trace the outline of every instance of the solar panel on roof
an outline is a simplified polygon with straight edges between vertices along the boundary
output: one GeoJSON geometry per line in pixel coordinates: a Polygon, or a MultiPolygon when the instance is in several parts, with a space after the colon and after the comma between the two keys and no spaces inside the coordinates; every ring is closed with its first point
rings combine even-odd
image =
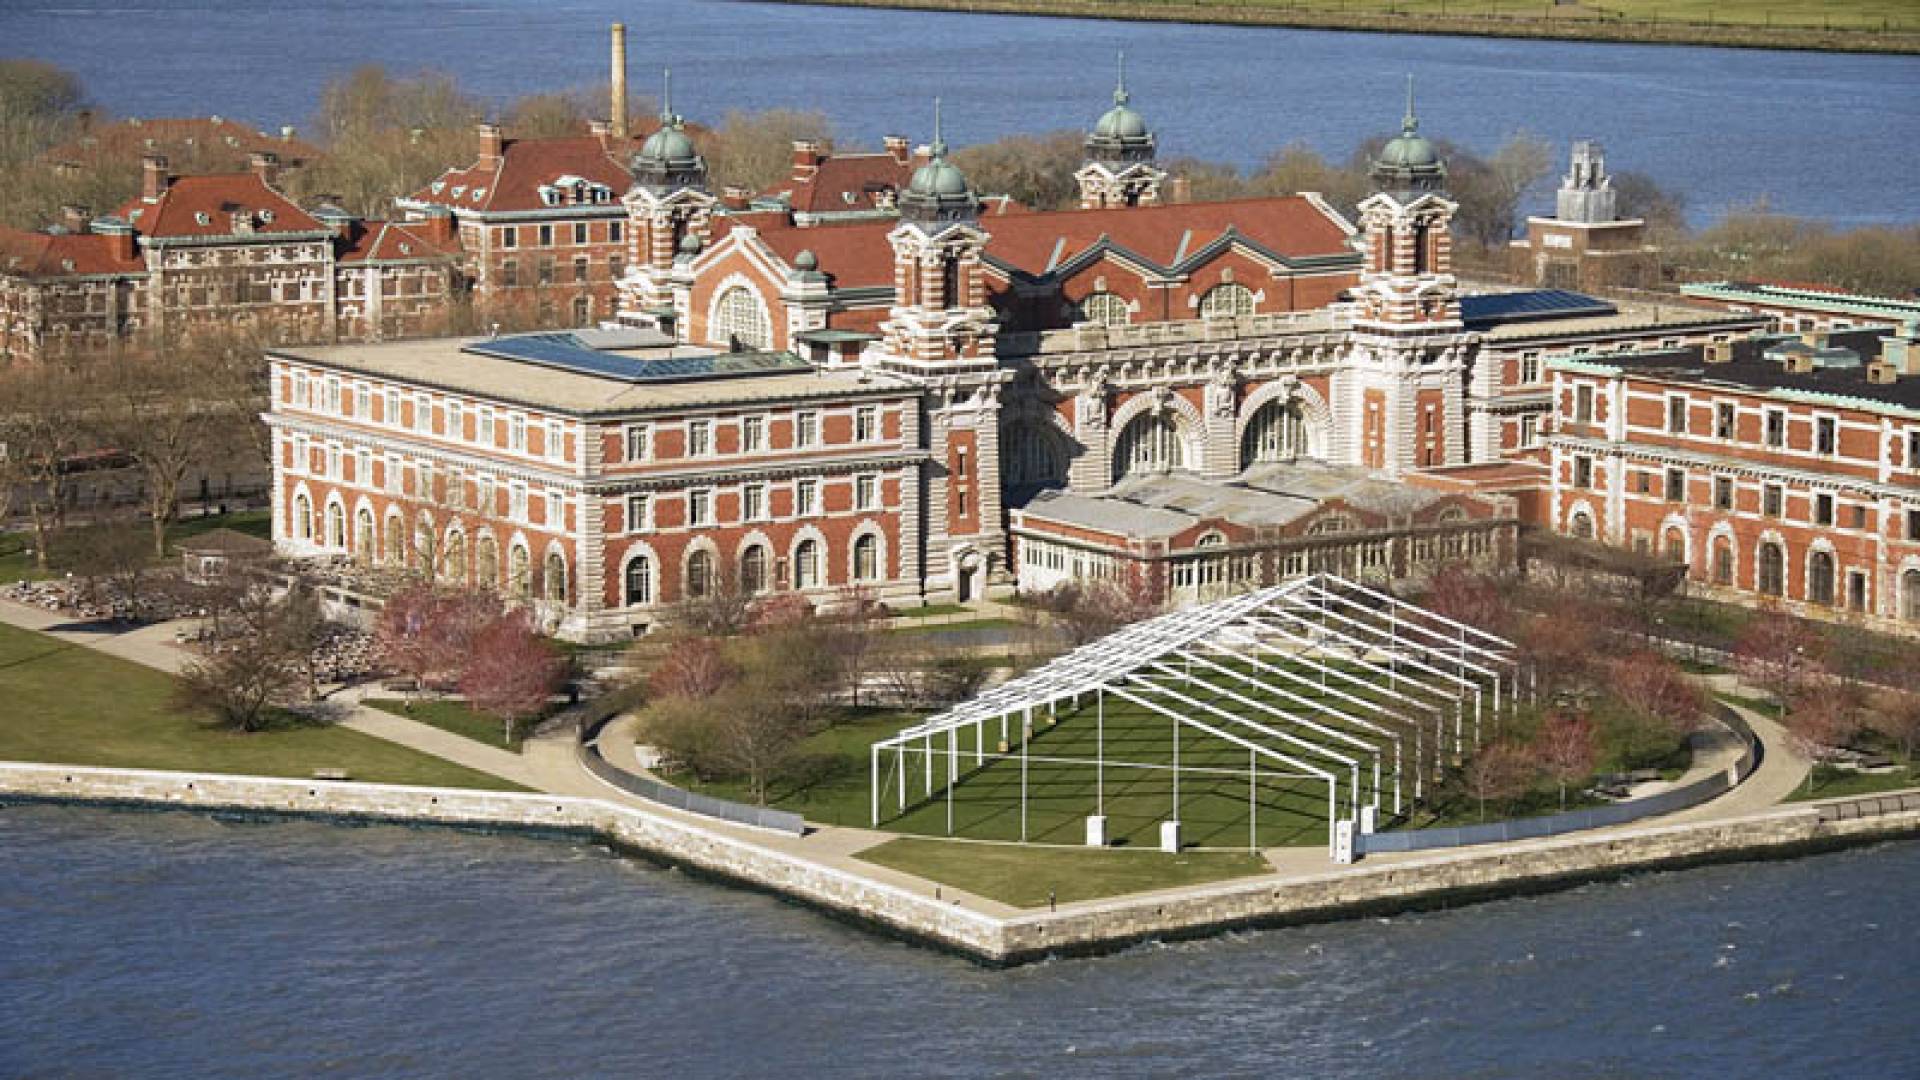
{"type": "Polygon", "coordinates": [[[464,352],[630,383],[662,382],[786,373],[811,370],[810,364],[788,353],[699,353],[675,356],[668,347],[663,355],[596,349],[577,334],[566,332],[521,334],[463,345],[464,352]]]}
{"type": "Polygon", "coordinates": [[[1508,323],[1548,319],[1598,316],[1616,314],[1618,309],[1607,301],[1567,290],[1551,289],[1461,297],[1460,304],[1463,321],[1471,328],[1481,328],[1508,323]]]}

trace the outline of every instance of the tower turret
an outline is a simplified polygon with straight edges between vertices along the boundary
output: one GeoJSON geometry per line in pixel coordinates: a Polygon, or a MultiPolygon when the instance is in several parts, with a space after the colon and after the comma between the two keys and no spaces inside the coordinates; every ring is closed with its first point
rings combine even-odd
{"type": "Polygon", "coordinates": [[[717,200],[708,192],[706,165],[672,105],[670,69],[663,73],[663,103],[659,129],[649,135],[629,164],[635,183],[623,200],[628,212],[628,275],[620,284],[620,322],[630,325],[650,325],[676,334],[686,323],[684,310],[692,285],[691,264],[709,238],[710,222],[717,200]]]}
{"type": "Polygon", "coordinates": [[[981,277],[982,255],[988,236],[979,226],[979,201],[961,170],[947,159],[947,147],[941,133],[940,103],[936,100],[933,138],[929,160],[917,170],[898,198],[901,222],[888,236],[894,253],[896,301],[883,328],[887,353],[893,361],[918,369],[992,365],[994,324],[981,277]]]}
{"type": "Polygon", "coordinates": [[[1079,186],[1081,208],[1090,209],[1159,204],[1165,174],[1153,164],[1157,150],[1156,140],[1141,114],[1132,108],[1125,80],[1125,57],[1121,54],[1112,107],[1098,119],[1085,141],[1086,160],[1075,175],[1079,186]]]}

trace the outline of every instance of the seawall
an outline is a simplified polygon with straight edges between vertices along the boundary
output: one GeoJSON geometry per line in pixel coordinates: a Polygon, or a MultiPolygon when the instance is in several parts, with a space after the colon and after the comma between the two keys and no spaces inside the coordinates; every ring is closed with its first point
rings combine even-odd
{"type": "Polygon", "coordinates": [[[1070,905],[1001,919],[759,843],[743,829],[719,829],[665,814],[588,798],[136,770],[0,762],[0,799],[358,819],[458,827],[588,835],[640,855],[788,897],[842,918],[994,965],[1013,965],[1045,957],[1108,952],[1142,941],[1200,937],[1236,928],[1269,927],[1457,904],[1495,896],[1548,890],[1640,870],[1794,855],[1920,831],[1920,801],[1887,813],[1840,817],[1813,803],[1716,821],[1617,828],[1577,835],[1371,860],[1309,876],[1261,877],[1070,905]]]}
{"type": "Polygon", "coordinates": [[[1782,50],[1920,54],[1920,32],[1908,24],[1900,28],[1849,29],[1824,26],[1778,26],[1636,19],[1603,19],[1507,14],[1454,14],[1341,10],[1305,10],[1278,6],[1171,0],[1132,3],[1127,0],[774,0],[781,3],[1135,21],[1148,21],[1385,33],[1538,39],[1653,45],[1675,45],[1782,50]]]}

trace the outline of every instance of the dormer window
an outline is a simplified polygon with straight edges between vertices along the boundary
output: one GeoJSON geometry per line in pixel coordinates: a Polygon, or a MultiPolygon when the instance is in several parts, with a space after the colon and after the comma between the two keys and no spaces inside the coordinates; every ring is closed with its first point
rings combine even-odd
{"type": "Polygon", "coordinates": [[[399,250],[402,255],[408,255],[412,253],[412,248],[410,244],[405,242],[399,243],[399,250]]]}
{"type": "Polygon", "coordinates": [[[452,188],[450,195],[454,198],[458,198],[464,195],[466,191],[465,185],[460,185],[452,188]]]}
{"type": "Polygon", "coordinates": [[[476,202],[480,202],[488,189],[484,187],[478,187],[473,190],[472,195],[472,200],[476,202]]]}
{"type": "Polygon", "coordinates": [[[207,212],[202,211],[194,213],[196,223],[203,226],[211,224],[211,217],[207,212]]]}
{"type": "Polygon", "coordinates": [[[259,219],[264,223],[271,223],[274,219],[274,212],[270,209],[263,209],[258,212],[259,219]]]}
{"type": "Polygon", "coordinates": [[[445,181],[437,180],[431,183],[430,188],[433,194],[438,195],[442,193],[446,187],[445,181]]]}

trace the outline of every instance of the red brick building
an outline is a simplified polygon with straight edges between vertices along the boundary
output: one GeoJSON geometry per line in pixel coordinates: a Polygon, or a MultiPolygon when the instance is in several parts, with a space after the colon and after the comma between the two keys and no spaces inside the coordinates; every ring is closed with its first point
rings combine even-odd
{"type": "Polygon", "coordinates": [[[1680,292],[1692,302],[1769,319],[1773,329],[1789,332],[1867,327],[1897,328],[1920,320],[1920,296],[1906,299],[1852,294],[1818,286],[1751,282],[1720,282],[1683,285],[1680,292]]]}

